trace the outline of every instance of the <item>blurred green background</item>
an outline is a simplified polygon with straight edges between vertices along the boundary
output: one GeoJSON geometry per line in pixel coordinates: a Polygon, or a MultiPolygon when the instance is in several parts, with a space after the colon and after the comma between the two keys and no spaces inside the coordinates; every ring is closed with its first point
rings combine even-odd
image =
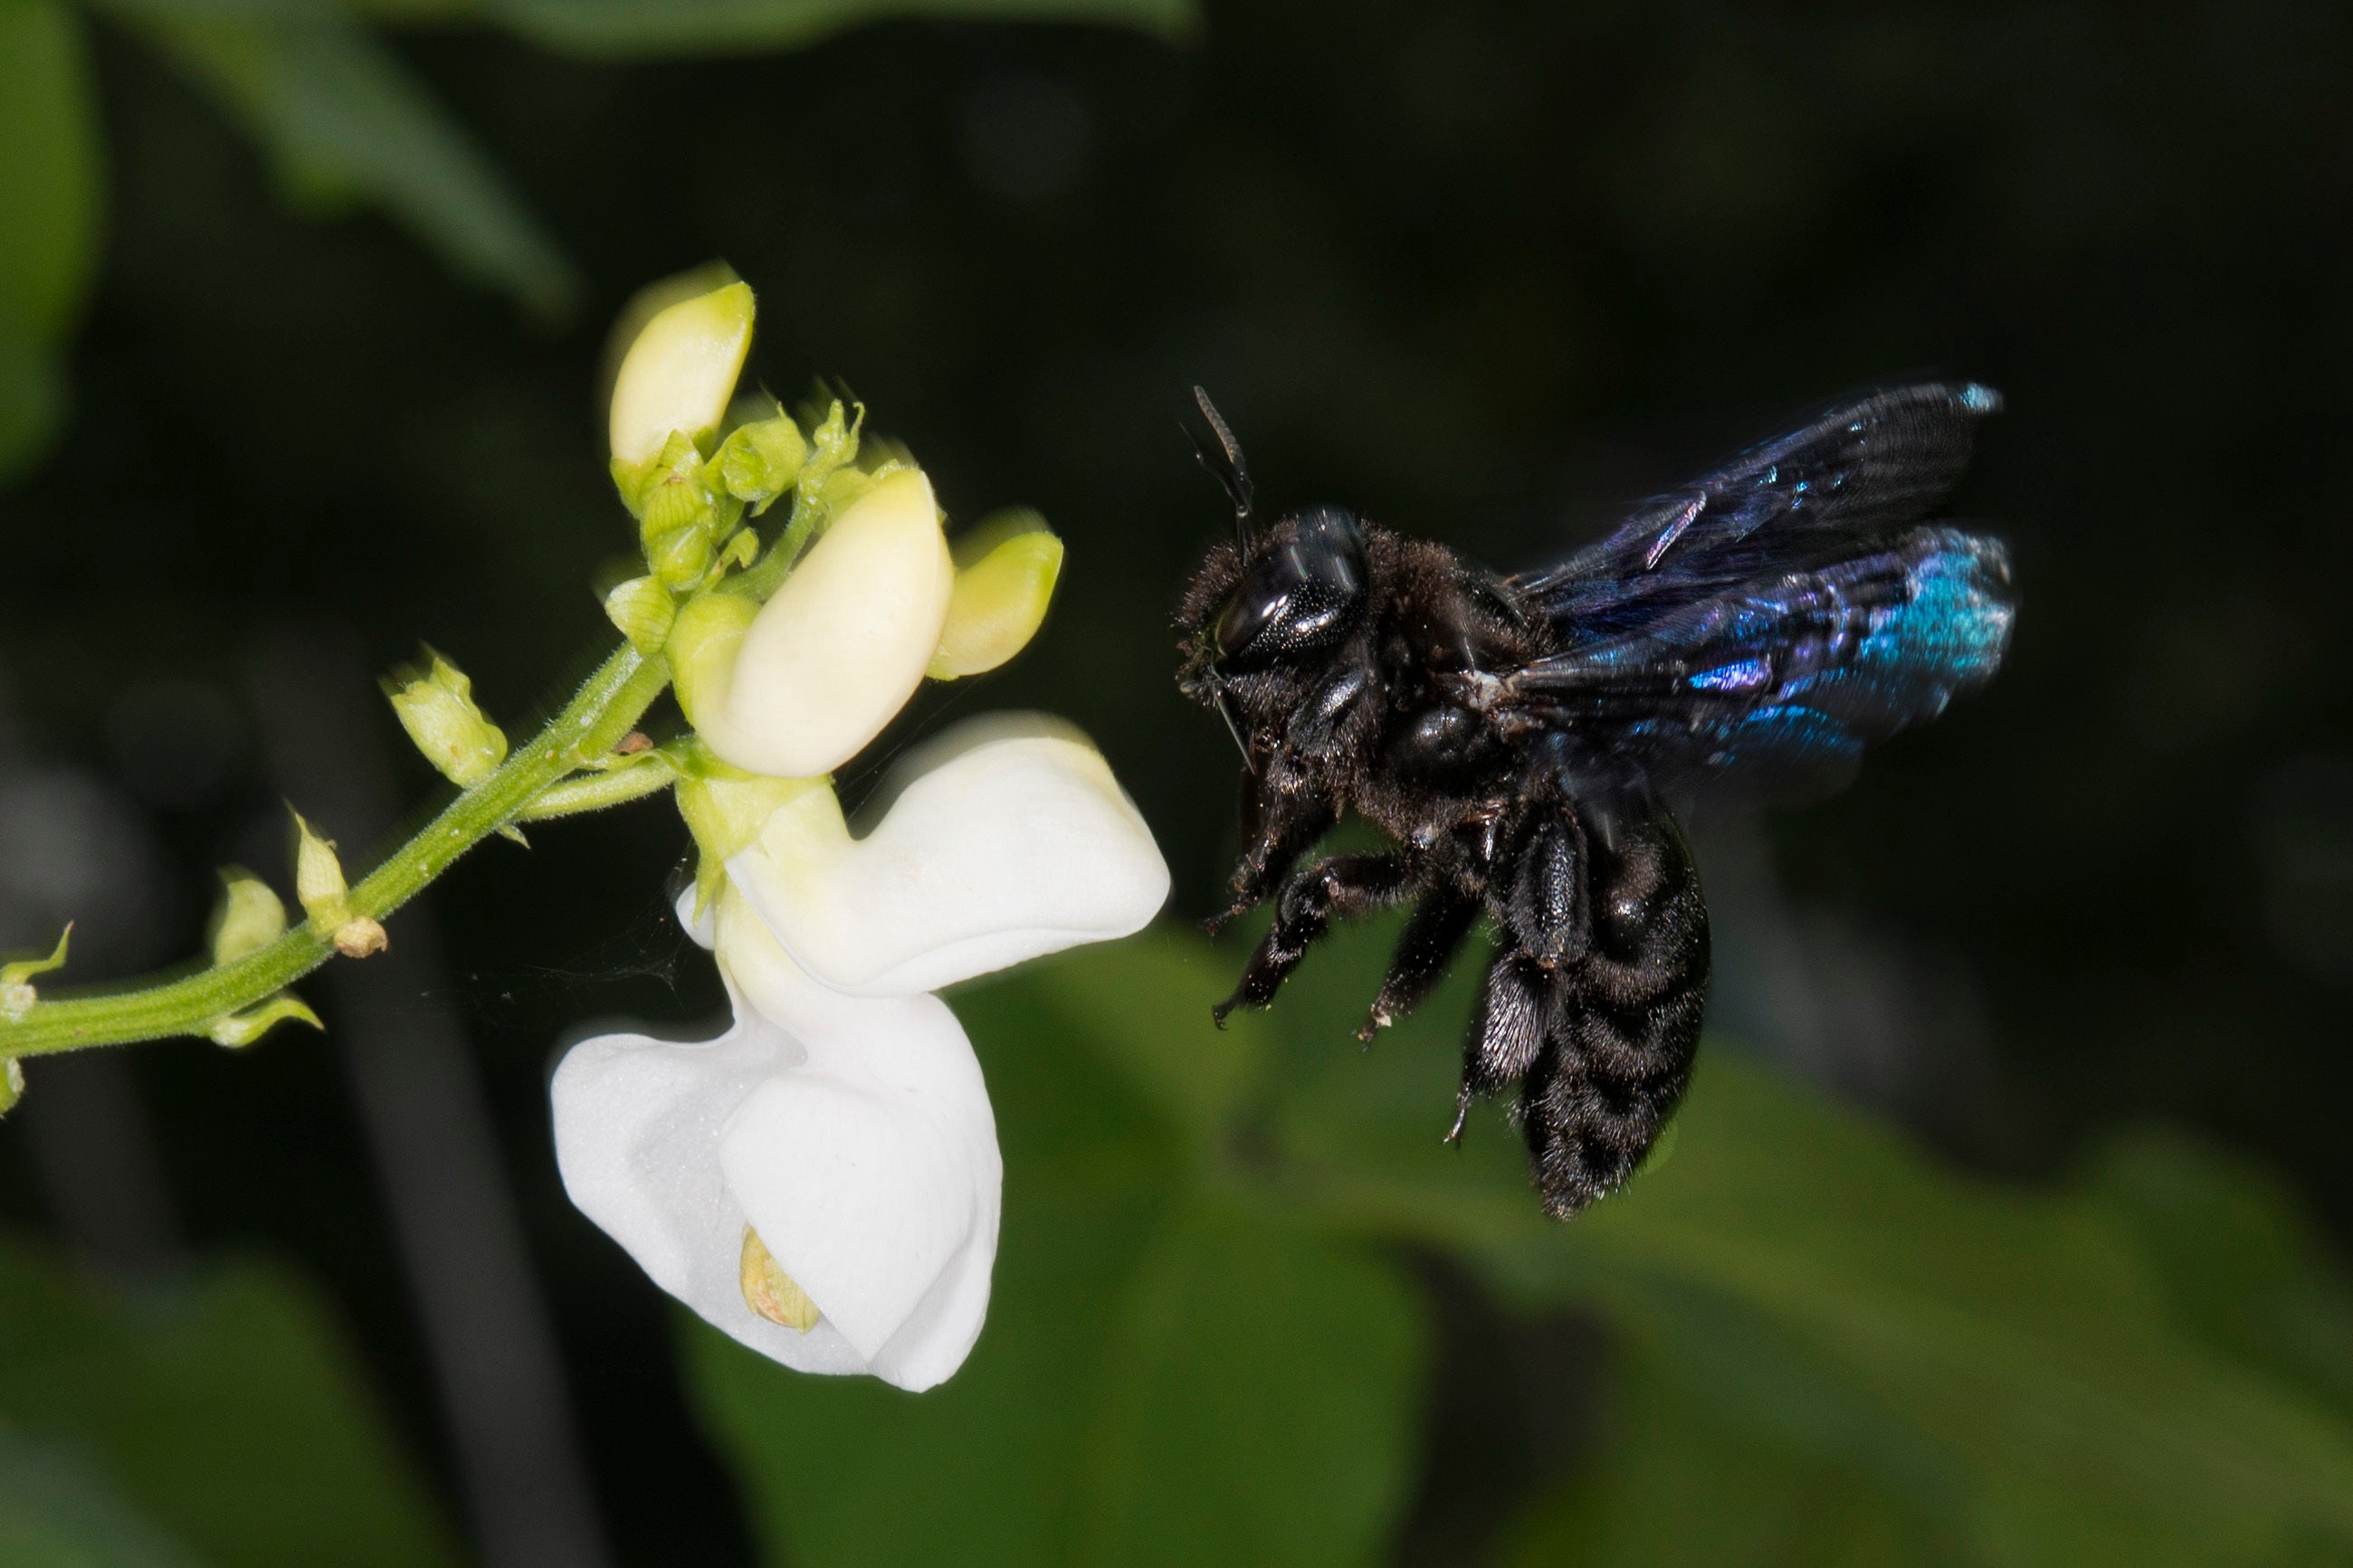
{"type": "Polygon", "coordinates": [[[124,975],[193,952],[222,862],[284,874],[283,795],[360,853],[439,790],[368,684],[424,638],[459,659],[512,731],[611,641],[587,584],[631,536],[604,475],[596,374],[606,322],[643,282],[723,256],[761,292],[754,372],[786,399],[834,377],[923,460],[955,514],[1034,503],[1071,545],[1055,615],[1014,668],[924,698],[892,743],[976,707],[1051,707],[1098,736],[1177,869],[1176,921],[1210,909],[1231,847],[1229,744],[1173,691],[1170,608],[1222,509],[1176,425],[1196,381],[1216,392],[1272,500],[1336,500],[1508,568],[1538,563],[1608,527],[1616,509],[1842,388],[1918,369],[1983,378],[2010,397],[1960,503],[2012,542],[2025,606],[2003,677],[1818,808],[1698,829],[1720,950],[1711,1044],[1672,1152],[1637,1188],[1565,1229],[1536,1222],[1510,1131],[1492,1115],[1447,1152],[1461,977],[1411,1026],[1356,1051],[1382,931],[1319,952],[1270,1016],[1208,1027],[1243,949],[1170,930],[956,995],[987,1070],[1007,1155],[1006,1230],[990,1324],[966,1371],[934,1396],[789,1376],[685,1321],[562,1198],[548,1148],[543,1076],[561,1040],[615,1015],[707,1025],[719,988],[665,912],[685,836],[659,805],[533,829],[530,852],[491,845],[394,926],[395,954],[316,984],[329,1040],[287,1033],[242,1056],[187,1042],[37,1065],[0,1152],[0,1563],[2353,1563],[2353,1306],[2339,1263],[2353,1215],[2353,741],[2344,466],[2353,414],[2353,17],[2319,0],[2200,5],[1240,5],[1160,0],[0,0],[0,947],[43,951],[73,917],[75,980],[124,975]]]}

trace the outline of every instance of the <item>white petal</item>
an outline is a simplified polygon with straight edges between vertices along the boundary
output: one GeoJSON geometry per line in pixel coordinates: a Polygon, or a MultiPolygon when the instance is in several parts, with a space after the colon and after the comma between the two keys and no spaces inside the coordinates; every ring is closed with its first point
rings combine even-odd
{"type": "Polygon", "coordinates": [[[552,1086],[559,1169],[575,1203],[634,1257],[656,1282],[733,1338],[787,1365],[816,1373],[871,1373],[907,1389],[931,1387],[962,1364],[985,1319],[1001,1198],[1001,1170],[986,1090],[967,1041],[946,1006],[928,995],[880,1001],[842,996],[801,975],[736,900],[723,897],[717,910],[722,964],[738,1022],[718,1040],[686,1044],[618,1034],[584,1042],[565,1057],[552,1086]],[[748,1226],[824,1314],[806,1335],[757,1316],[743,1301],[738,1268],[748,1226]]]}
{"type": "Polygon", "coordinates": [[[808,1055],[800,1069],[761,1084],[727,1121],[718,1149],[728,1188],[776,1261],[880,1375],[903,1387],[926,1388],[960,1366],[983,1325],[999,1220],[1002,1173],[992,1115],[977,1060],[951,1010],[929,994],[875,1000],[847,996],[817,984],[791,963],[756,919],[732,895],[720,901],[720,954],[751,1002],[801,1037],[808,1055]]]}
{"type": "Polygon", "coordinates": [[[814,777],[838,769],[875,737],[919,686],[941,636],[954,584],[954,570],[931,487],[920,471],[908,469],[886,477],[844,510],[754,619],[741,644],[725,690],[698,716],[698,731],[719,756],[738,768],[776,777],[814,777]]]}
{"type": "Polygon", "coordinates": [[[1148,828],[1094,748],[1073,727],[1042,714],[993,715],[957,726],[904,759],[883,786],[888,809],[871,834],[853,841],[835,813],[779,811],[753,846],[726,862],[731,881],[799,965],[827,985],[859,995],[881,996],[925,991],[1071,945],[1127,935],[1147,923],[1166,898],[1170,877],[1148,828]]]}

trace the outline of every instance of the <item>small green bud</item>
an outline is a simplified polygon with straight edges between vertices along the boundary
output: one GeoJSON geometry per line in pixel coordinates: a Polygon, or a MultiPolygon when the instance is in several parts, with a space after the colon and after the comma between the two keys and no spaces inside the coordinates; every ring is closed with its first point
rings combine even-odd
{"type": "Polygon", "coordinates": [[[1035,510],[1013,509],[991,516],[951,546],[957,571],[945,623],[927,673],[936,679],[952,679],[997,668],[1026,646],[1041,625],[1059,577],[1065,548],[1035,510]]]}
{"type": "Polygon", "coordinates": [[[651,575],[637,577],[617,585],[607,594],[603,602],[607,617],[639,653],[650,656],[659,651],[670,637],[678,607],[673,595],[651,575]]]}
{"type": "Polygon", "coordinates": [[[227,964],[268,946],[286,931],[286,912],[280,897],[263,881],[239,868],[224,868],[220,874],[224,886],[223,899],[214,912],[207,935],[215,964],[227,964]]]}
{"type": "Polygon", "coordinates": [[[742,425],[726,438],[711,463],[715,483],[749,506],[756,517],[793,486],[801,470],[808,447],[796,422],[780,413],[772,417],[742,425]]]}
{"type": "Polygon", "coordinates": [[[713,561],[712,535],[702,527],[692,526],[646,538],[646,559],[653,576],[664,584],[681,589],[694,585],[706,576],[713,561]]]}
{"type": "MultiPolygon", "coordinates": [[[[0,1017],[14,1023],[27,1016],[37,1000],[37,993],[30,982],[34,976],[61,968],[66,962],[72,925],[69,921],[52,952],[45,959],[17,960],[0,966],[0,1017]]],[[[16,1067],[14,1058],[8,1058],[11,1070],[16,1067]]]]}
{"type": "Polygon", "coordinates": [[[297,834],[296,858],[296,889],[299,901],[315,923],[323,918],[329,930],[343,917],[349,889],[332,842],[318,834],[301,815],[289,807],[297,834]]]}
{"type": "MultiPolygon", "coordinates": [[[[751,340],[755,307],[751,288],[738,280],[656,310],[633,339],[616,374],[609,412],[609,449],[616,463],[641,463],[655,457],[674,431],[699,440],[715,430],[727,408],[751,340]]],[[[648,291],[658,298],[665,284],[648,291]]]]}
{"type": "Polygon", "coordinates": [[[323,1032],[323,1025],[310,1007],[290,992],[282,991],[268,1000],[242,1013],[227,1016],[214,1022],[206,1035],[216,1045],[234,1049],[242,1048],[253,1044],[277,1024],[291,1019],[323,1032]]]}
{"type": "Polygon", "coordinates": [[[381,923],[372,917],[353,912],[349,907],[347,884],[332,842],[317,834],[299,813],[292,813],[298,835],[296,886],[311,931],[332,942],[340,954],[348,958],[364,958],[387,948],[389,940],[381,923]]]}
{"type": "Polygon", "coordinates": [[[461,788],[470,787],[492,773],[506,757],[507,741],[501,731],[483,714],[471,697],[470,679],[438,653],[427,647],[431,667],[422,675],[409,674],[396,690],[387,683],[388,696],[406,731],[429,763],[461,788]]]}

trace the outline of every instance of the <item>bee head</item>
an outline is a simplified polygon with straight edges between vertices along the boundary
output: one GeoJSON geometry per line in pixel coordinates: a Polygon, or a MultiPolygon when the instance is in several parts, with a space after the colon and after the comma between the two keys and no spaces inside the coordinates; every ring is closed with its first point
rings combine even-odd
{"type": "Polygon", "coordinates": [[[1229,495],[1236,515],[1236,540],[1231,551],[1219,546],[1205,563],[1187,604],[1195,675],[1246,675],[1324,651],[1345,640],[1360,619],[1366,594],[1365,536],[1358,520],[1344,508],[1318,506],[1286,514],[1269,525],[1254,510],[1254,490],[1239,444],[1201,387],[1194,392],[1211,439],[1195,439],[1200,460],[1229,495]]]}
{"type": "Polygon", "coordinates": [[[1356,516],[1341,507],[1320,506],[1287,515],[1252,538],[1245,548],[1240,578],[1219,611],[1211,631],[1215,649],[1214,668],[1220,674],[1244,674],[1320,652],[1345,639],[1359,621],[1366,595],[1364,534],[1356,516]]]}

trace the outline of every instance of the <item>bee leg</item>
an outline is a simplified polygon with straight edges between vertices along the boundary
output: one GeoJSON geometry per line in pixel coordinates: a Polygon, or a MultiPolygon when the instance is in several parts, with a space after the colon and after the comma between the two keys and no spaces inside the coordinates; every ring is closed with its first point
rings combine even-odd
{"type": "Polygon", "coordinates": [[[1621,832],[1616,849],[1597,854],[1591,887],[1596,911],[1593,952],[1570,971],[1564,1006],[1546,1048],[1523,1087],[1522,1108],[1534,1173],[1548,1213],[1564,1219],[1630,1178],[1677,1106],[1686,1087],[1704,1011],[1710,962],[1706,912],[1695,874],[1672,822],[1662,817],[1621,832]]]}
{"type": "Polygon", "coordinates": [[[1265,1006],[1313,942],[1324,934],[1333,915],[1354,916],[1395,901],[1410,890],[1411,876],[1407,856],[1398,853],[1335,856],[1301,869],[1285,885],[1278,900],[1274,921],[1250,961],[1234,994],[1212,1009],[1219,1024],[1238,1005],[1265,1006]]]}
{"type": "Polygon", "coordinates": [[[1330,760],[1355,752],[1379,720],[1378,704],[1371,700],[1376,683],[1369,667],[1351,663],[1334,671],[1291,714],[1277,742],[1259,756],[1260,766],[1243,775],[1240,820],[1245,849],[1230,880],[1236,899],[1228,910],[1208,922],[1212,931],[1264,900],[1289,873],[1293,866],[1336,821],[1340,804],[1326,778],[1330,760]]]}
{"type": "Polygon", "coordinates": [[[1592,902],[1589,892],[1591,846],[1578,819],[1556,803],[1538,805],[1507,860],[1508,875],[1491,884],[1498,921],[1523,953],[1549,967],[1558,967],[1583,956],[1591,942],[1592,902]]]}
{"type": "Polygon", "coordinates": [[[1477,1098],[1497,1093],[1523,1081],[1546,1048],[1557,1019],[1561,977],[1523,952],[1508,949],[1498,952],[1488,967],[1465,1037],[1463,1068],[1455,1121],[1445,1142],[1459,1142],[1471,1103],[1477,1098]]]}
{"type": "Polygon", "coordinates": [[[1393,953],[1385,980],[1366,1020],[1357,1032],[1358,1039],[1368,1044],[1377,1031],[1413,1011],[1441,978],[1480,909],[1478,900],[1447,883],[1426,892],[1412,913],[1393,953]]]}
{"type": "Polygon", "coordinates": [[[1240,819],[1247,846],[1229,879],[1235,900],[1229,908],[1206,922],[1212,935],[1233,919],[1263,901],[1290,871],[1297,859],[1337,821],[1336,802],[1304,791],[1294,793],[1280,790],[1262,775],[1243,775],[1240,819]]]}

